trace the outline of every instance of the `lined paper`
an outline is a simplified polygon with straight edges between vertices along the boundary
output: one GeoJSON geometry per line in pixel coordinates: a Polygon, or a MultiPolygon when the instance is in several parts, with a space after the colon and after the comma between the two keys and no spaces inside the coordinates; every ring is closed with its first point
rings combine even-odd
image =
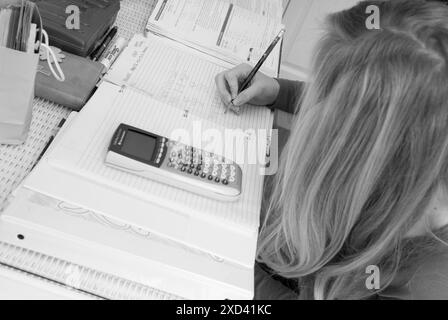
{"type": "Polygon", "coordinates": [[[245,106],[243,115],[239,117],[230,112],[225,114],[226,109],[220,98],[215,82],[215,76],[219,73],[232,67],[232,66],[210,56],[197,52],[166,39],[151,35],[147,38],[141,35],[136,35],[130,43],[106,78],[109,82],[119,85],[124,85],[146,93],[156,100],[160,101],[173,107],[181,109],[187,115],[193,115],[226,128],[238,128],[245,129],[259,127],[255,124],[272,120],[272,115],[270,109],[251,106],[245,106]]]}

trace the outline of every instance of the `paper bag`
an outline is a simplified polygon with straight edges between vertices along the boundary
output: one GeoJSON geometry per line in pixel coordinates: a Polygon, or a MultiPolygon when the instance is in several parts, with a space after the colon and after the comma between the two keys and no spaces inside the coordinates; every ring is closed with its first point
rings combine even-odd
{"type": "Polygon", "coordinates": [[[32,116],[35,80],[38,61],[38,54],[29,54],[7,48],[0,47],[0,144],[22,144],[27,138],[32,116]]]}
{"type": "MultiPolygon", "coordinates": [[[[20,144],[26,141],[31,122],[36,72],[38,64],[38,54],[32,53],[28,53],[4,47],[0,47],[0,144],[20,144]]],[[[42,29],[42,21],[37,8],[33,3],[31,14],[31,21],[36,24],[38,28],[42,29]]],[[[25,2],[22,0],[0,0],[0,8],[4,8],[8,6],[21,6],[25,2]]],[[[37,37],[42,43],[42,32],[39,32],[37,37]]]]}

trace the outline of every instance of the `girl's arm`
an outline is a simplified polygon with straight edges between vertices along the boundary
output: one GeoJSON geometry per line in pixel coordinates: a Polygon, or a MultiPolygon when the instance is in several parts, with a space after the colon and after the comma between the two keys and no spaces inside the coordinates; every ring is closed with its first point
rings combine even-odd
{"type": "Polygon", "coordinates": [[[270,108],[284,111],[288,113],[295,114],[299,112],[299,102],[304,92],[305,84],[304,82],[287,80],[285,79],[276,79],[280,86],[280,90],[277,99],[274,104],[270,105],[270,108]]]}

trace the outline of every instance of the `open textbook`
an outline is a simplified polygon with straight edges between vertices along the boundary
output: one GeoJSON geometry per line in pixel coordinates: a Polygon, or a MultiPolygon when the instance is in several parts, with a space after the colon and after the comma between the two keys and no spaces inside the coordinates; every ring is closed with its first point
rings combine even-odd
{"type": "MultiPolygon", "coordinates": [[[[159,0],[147,24],[146,31],[161,35],[183,43],[207,53],[213,56],[235,64],[246,62],[250,64],[256,64],[272,41],[283,27],[282,22],[282,15],[283,11],[282,0],[159,0]]],[[[279,45],[266,62],[261,70],[272,76],[278,76],[281,49],[279,45]]]]}

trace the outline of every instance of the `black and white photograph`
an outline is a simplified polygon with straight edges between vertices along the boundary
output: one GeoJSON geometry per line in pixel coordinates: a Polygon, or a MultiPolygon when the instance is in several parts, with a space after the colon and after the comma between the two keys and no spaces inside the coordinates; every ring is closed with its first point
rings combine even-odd
{"type": "Polygon", "coordinates": [[[166,315],[181,319],[243,317],[262,319],[293,313],[306,301],[448,300],[448,1],[421,0],[0,0],[0,301],[144,301],[166,315]]]}

